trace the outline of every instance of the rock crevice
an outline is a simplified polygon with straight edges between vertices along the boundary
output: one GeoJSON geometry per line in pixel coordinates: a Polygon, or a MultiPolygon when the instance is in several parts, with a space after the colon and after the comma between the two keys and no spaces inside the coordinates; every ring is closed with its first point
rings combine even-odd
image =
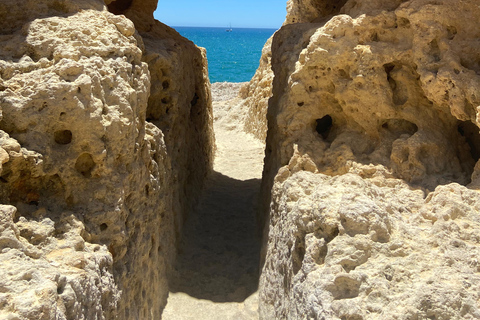
{"type": "Polygon", "coordinates": [[[477,266],[471,260],[480,248],[478,240],[478,163],[479,132],[476,106],[480,105],[478,90],[479,79],[471,54],[477,47],[478,30],[471,27],[479,13],[474,1],[352,1],[333,2],[326,1],[289,1],[286,24],[275,34],[271,47],[271,62],[274,78],[267,114],[268,125],[265,166],[262,184],[262,197],[265,222],[263,266],[260,285],[260,318],[300,319],[305,317],[322,319],[473,319],[479,316],[478,293],[471,289],[478,280],[477,266]]]}
{"type": "Polygon", "coordinates": [[[0,16],[9,14],[16,19],[2,19],[0,59],[0,151],[0,192],[2,220],[1,235],[1,318],[36,319],[159,319],[168,294],[167,275],[175,258],[177,242],[186,212],[191,207],[206,174],[211,169],[213,152],[213,132],[211,128],[211,105],[204,53],[193,44],[153,18],[156,2],[148,5],[139,1],[109,3],[109,8],[130,18],[108,12],[103,1],[46,0],[39,2],[1,1],[0,16]],[[162,111],[151,120],[159,96],[171,100],[170,111],[162,111]],[[197,102],[193,107],[191,101],[196,95],[197,102]]]}

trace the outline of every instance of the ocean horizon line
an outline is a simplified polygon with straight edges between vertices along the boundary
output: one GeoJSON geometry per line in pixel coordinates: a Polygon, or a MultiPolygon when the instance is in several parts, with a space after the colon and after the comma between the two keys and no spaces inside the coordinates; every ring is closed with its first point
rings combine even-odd
{"type": "Polygon", "coordinates": [[[192,41],[197,45],[206,49],[206,53],[208,61],[209,76],[211,83],[222,82],[246,82],[251,80],[255,73],[259,65],[263,48],[266,42],[278,29],[256,28],[215,27],[174,26],[173,28],[180,34],[186,38],[192,41]]]}
{"type": "Polygon", "coordinates": [[[173,26],[173,25],[169,27],[176,28],[202,28],[221,29],[243,29],[270,30],[277,30],[280,28],[276,28],[258,27],[238,27],[230,26],[221,27],[197,26],[173,26]]]}

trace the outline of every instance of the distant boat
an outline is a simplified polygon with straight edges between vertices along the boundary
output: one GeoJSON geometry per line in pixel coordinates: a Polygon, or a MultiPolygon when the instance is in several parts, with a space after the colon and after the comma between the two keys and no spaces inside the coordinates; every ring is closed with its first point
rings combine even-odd
{"type": "Polygon", "coordinates": [[[231,26],[231,23],[229,27],[230,28],[228,28],[224,31],[228,32],[232,32],[233,30],[231,26]]]}

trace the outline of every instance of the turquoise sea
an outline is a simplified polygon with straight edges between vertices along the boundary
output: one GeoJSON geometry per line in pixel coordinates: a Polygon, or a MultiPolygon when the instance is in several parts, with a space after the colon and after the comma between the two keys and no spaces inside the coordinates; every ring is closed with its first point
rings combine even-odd
{"type": "Polygon", "coordinates": [[[270,29],[232,28],[232,32],[226,32],[226,28],[186,27],[174,27],[181,35],[189,39],[199,46],[206,48],[209,68],[209,75],[211,83],[218,82],[245,82],[251,79],[259,65],[262,49],[265,43],[268,39],[276,30],[270,29]]]}

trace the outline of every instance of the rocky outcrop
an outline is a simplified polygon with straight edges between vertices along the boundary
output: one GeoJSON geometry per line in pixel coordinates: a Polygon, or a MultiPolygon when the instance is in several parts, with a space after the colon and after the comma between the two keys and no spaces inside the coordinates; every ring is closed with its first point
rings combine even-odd
{"type": "Polygon", "coordinates": [[[244,130],[249,133],[253,134],[256,138],[262,141],[265,141],[267,132],[267,119],[266,115],[268,107],[268,101],[272,95],[273,79],[274,76],[271,67],[271,47],[273,39],[273,36],[268,40],[263,48],[259,66],[255,74],[250,81],[241,88],[239,95],[244,101],[243,103],[247,113],[244,120],[244,130]]]}
{"type": "Polygon", "coordinates": [[[157,0],[145,1],[141,0],[123,1],[116,0],[108,3],[109,10],[115,13],[124,15],[133,22],[143,40],[143,61],[147,63],[151,77],[151,92],[148,100],[147,115],[147,121],[161,129],[165,137],[165,141],[171,162],[173,180],[170,184],[174,211],[176,239],[180,237],[182,225],[186,215],[191,209],[202,187],[205,176],[213,165],[214,147],[212,104],[205,49],[197,47],[195,44],[179,35],[175,30],[154,19],[153,14],[156,8],[157,0]]]}
{"type": "MultiPolygon", "coordinates": [[[[347,2],[349,0],[287,0],[287,16],[284,25],[298,23],[305,23],[318,22],[329,18],[334,15],[338,14],[342,8],[347,2]]],[[[378,1],[374,1],[371,5],[371,8],[376,8],[382,11],[382,6],[386,6],[397,5],[403,1],[399,0],[397,1],[392,1],[388,4],[382,4],[378,1]]],[[[350,3],[354,5],[353,2],[350,3]]]]}
{"type": "MultiPolygon", "coordinates": [[[[255,74],[249,82],[241,88],[239,96],[244,100],[244,105],[247,111],[244,121],[244,130],[252,134],[261,141],[265,141],[267,133],[267,116],[268,102],[272,95],[274,75],[271,64],[271,50],[274,35],[266,42],[261,55],[260,64],[255,74]]],[[[330,15],[342,7],[345,1],[326,1],[322,2],[318,1],[297,1],[289,0],[287,3],[287,16],[284,25],[298,23],[312,22],[320,16],[323,17],[330,15]]]]}
{"type": "Polygon", "coordinates": [[[263,269],[260,287],[260,312],[262,318],[375,319],[473,319],[480,317],[479,294],[475,288],[480,279],[477,258],[480,250],[479,223],[478,165],[480,145],[477,108],[480,104],[478,56],[478,6],[475,1],[324,1],[290,1],[286,24],[276,34],[272,42],[273,96],[269,103],[266,155],[263,183],[264,206],[267,211],[263,269]]]}
{"type": "MultiPolygon", "coordinates": [[[[136,27],[128,18],[108,12],[101,0],[54,0],[17,2],[5,0],[0,3],[1,28],[0,65],[0,200],[4,205],[0,206],[0,318],[17,319],[159,319],[168,294],[167,274],[175,255],[176,240],[190,198],[195,198],[194,188],[200,188],[204,176],[211,166],[213,139],[211,125],[211,109],[205,63],[200,50],[168,28],[152,20],[141,20],[153,25],[151,33],[146,32],[142,23],[136,27]],[[156,45],[152,44],[155,37],[160,38],[156,45]]],[[[148,3],[136,14],[152,17],[156,3],[148,3]]]]}

